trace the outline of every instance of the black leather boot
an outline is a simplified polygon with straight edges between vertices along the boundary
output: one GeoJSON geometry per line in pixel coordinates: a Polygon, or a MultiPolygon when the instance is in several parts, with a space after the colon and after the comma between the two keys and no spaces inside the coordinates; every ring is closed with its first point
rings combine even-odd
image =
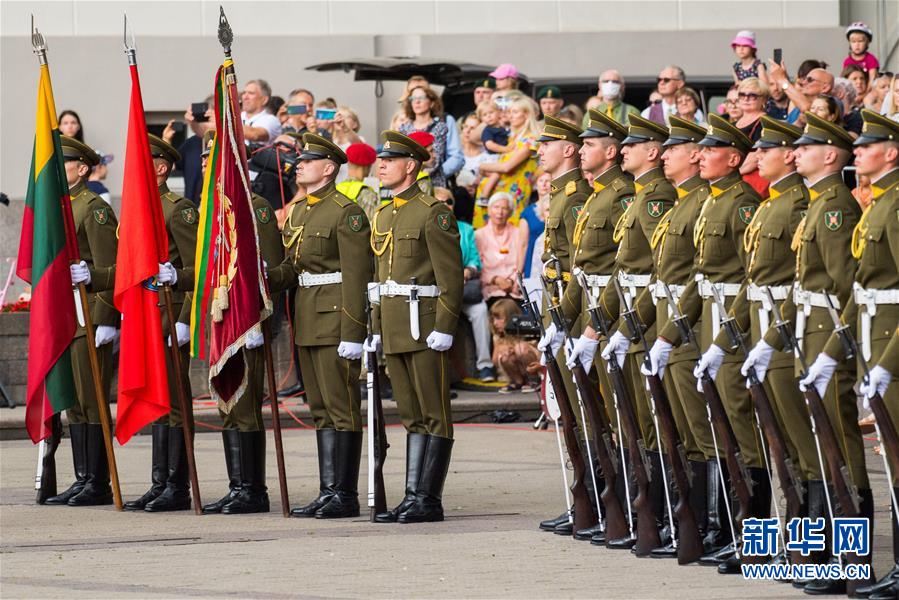
{"type": "Polygon", "coordinates": [[[690,460],[689,465],[692,474],[692,478],[688,502],[693,511],[701,538],[705,536],[707,529],[708,513],[707,490],[708,471],[706,462],[690,460]]]}
{"type": "Polygon", "coordinates": [[[188,464],[183,431],[181,426],[169,427],[168,446],[168,477],[164,491],[158,497],[147,504],[143,510],[149,512],[163,512],[185,510],[190,509],[191,505],[188,464]]]}
{"type": "Polygon", "coordinates": [[[265,430],[259,431],[239,431],[241,470],[240,490],[232,501],[222,507],[222,514],[244,514],[270,512],[270,505],[265,480],[265,430]]]}
{"type": "Polygon", "coordinates": [[[346,431],[337,431],[336,474],[336,480],[335,493],[327,504],[322,507],[315,513],[315,517],[323,519],[357,517],[361,513],[358,498],[358,483],[362,444],[362,432],[346,431]]]}
{"type": "Polygon", "coordinates": [[[151,469],[151,486],[147,492],[137,499],[124,503],[123,510],[134,511],[143,510],[148,503],[156,498],[163,492],[168,476],[168,439],[169,429],[166,424],[154,423],[151,428],[152,446],[151,469]]]}
{"type": "MultiPolygon", "coordinates": [[[[539,525],[539,529],[544,531],[553,532],[556,527],[561,524],[569,521],[569,513],[565,512],[554,518],[548,519],[541,521],[539,525]]],[[[573,508],[570,510],[573,511],[573,508]]]]}
{"type": "MultiPolygon", "coordinates": [[[[811,519],[824,518],[826,524],[825,531],[829,530],[830,516],[827,506],[824,486],[822,480],[809,480],[807,483],[807,516],[811,519]]],[[[806,558],[806,562],[813,564],[824,564],[827,560],[827,553],[813,552],[806,558]]],[[[808,579],[795,579],[791,584],[798,589],[804,589],[806,585],[813,581],[808,579]]]]}
{"type": "Polygon", "coordinates": [[[880,591],[873,593],[868,596],[869,600],[894,600],[899,597],[899,579],[894,579],[894,582],[888,587],[880,591]]]}
{"type": "Polygon", "coordinates": [[[316,430],[316,436],[320,484],[318,497],[308,504],[291,510],[289,516],[301,518],[312,518],[321,507],[327,504],[335,493],[336,477],[336,463],[337,433],[335,429],[328,428],[316,430]]]}
{"type": "MultiPolygon", "coordinates": [[[[746,512],[746,517],[762,519],[770,517],[772,493],[771,480],[766,469],[762,468],[749,468],[748,470],[753,483],[751,500],[746,512]]],[[[717,567],[719,574],[741,574],[741,558],[735,554],[722,561],[717,567]]]]}
{"type": "Polygon", "coordinates": [[[84,487],[81,492],[69,499],[68,506],[83,506],[106,505],[113,503],[113,496],[110,484],[110,478],[107,457],[101,424],[88,423],[87,428],[87,477],[84,487]]]}
{"type": "Polygon", "coordinates": [[[210,514],[221,513],[223,507],[234,499],[240,491],[240,486],[242,477],[239,432],[236,428],[232,429],[222,429],[222,436],[226,468],[228,474],[229,484],[229,492],[220,499],[212,503],[204,505],[202,509],[203,514],[210,514]]]}
{"type": "Polygon", "coordinates": [[[67,505],[69,500],[81,492],[83,489],[87,479],[87,423],[69,424],[69,433],[72,451],[75,476],[75,480],[68,489],[56,495],[50,497],[45,500],[44,504],[49,505],[67,505]]]}
{"type": "Polygon", "coordinates": [[[430,437],[426,434],[408,433],[407,438],[405,495],[402,501],[395,508],[384,513],[378,513],[375,517],[375,523],[394,523],[398,521],[399,515],[406,511],[415,502],[416,492],[430,437]]]}
{"type": "MultiPolygon", "coordinates": [[[[717,460],[713,459],[706,462],[707,473],[706,482],[706,497],[707,515],[706,534],[703,540],[703,544],[706,554],[700,558],[700,564],[711,566],[716,566],[734,553],[732,542],[732,532],[729,524],[727,508],[725,502],[726,487],[722,485],[721,474],[717,460]]],[[[725,477],[725,483],[729,479],[725,477]]]]}
{"type": "Polygon", "coordinates": [[[454,440],[437,436],[429,436],[424,462],[416,491],[415,501],[408,509],[398,515],[398,523],[417,523],[443,521],[444,515],[442,504],[442,492],[449,468],[454,440]]]}
{"type": "MultiPolygon", "coordinates": [[[[856,596],[865,597],[876,598],[880,595],[887,594],[891,592],[899,594],[899,590],[890,590],[899,584],[899,524],[896,519],[895,504],[890,512],[892,524],[892,536],[894,563],[893,567],[879,580],[875,584],[860,587],[855,590],[856,596]]],[[[899,498],[899,487],[893,487],[894,492],[899,498]]],[[[895,598],[896,596],[885,596],[895,598]]]]}
{"type": "MultiPolygon", "coordinates": [[[[593,473],[593,477],[588,471],[585,475],[585,485],[591,505],[593,509],[593,513],[596,523],[590,527],[576,531],[570,531],[569,535],[573,534],[574,539],[582,541],[591,541],[594,536],[604,534],[605,528],[605,524],[598,518],[601,513],[601,500],[599,500],[600,506],[597,506],[597,500],[604,489],[605,482],[601,475],[599,467],[594,456],[593,473]],[[596,485],[594,491],[594,477],[596,485]]],[[[587,456],[586,451],[582,455],[587,456]]]]}

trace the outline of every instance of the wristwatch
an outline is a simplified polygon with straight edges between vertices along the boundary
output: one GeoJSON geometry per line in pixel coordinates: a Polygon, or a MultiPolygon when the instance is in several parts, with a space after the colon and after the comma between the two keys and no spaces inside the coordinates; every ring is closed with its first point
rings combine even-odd
{"type": "Polygon", "coordinates": [[[781,85],[781,87],[783,91],[787,91],[791,84],[790,83],[788,80],[785,80],[781,85]]]}

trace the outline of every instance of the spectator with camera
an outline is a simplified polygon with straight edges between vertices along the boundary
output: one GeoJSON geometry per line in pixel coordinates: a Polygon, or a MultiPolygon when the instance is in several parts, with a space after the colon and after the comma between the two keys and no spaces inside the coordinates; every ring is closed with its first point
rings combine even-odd
{"type": "Polygon", "coordinates": [[[199,206],[203,183],[202,157],[203,147],[203,139],[206,132],[214,129],[213,96],[209,96],[202,102],[194,103],[184,112],[184,124],[174,120],[170,120],[163,131],[161,136],[167,143],[171,143],[179,128],[183,128],[185,123],[194,135],[186,138],[178,148],[181,159],[175,164],[175,168],[183,172],[184,180],[184,196],[199,206]]]}
{"type": "Polygon", "coordinates": [[[302,88],[292,90],[286,103],[281,109],[286,117],[285,123],[283,127],[283,133],[295,133],[301,136],[304,133],[308,131],[307,124],[307,120],[314,118],[313,112],[314,96],[309,90],[302,88]]]}
{"type": "Polygon", "coordinates": [[[258,142],[265,143],[275,139],[281,132],[281,124],[277,117],[268,111],[268,105],[272,95],[271,87],[265,80],[255,79],[247,82],[241,95],[241,104],[242,110],[241,117],[244,127],[244,136],[247,142],[258,142]]]}

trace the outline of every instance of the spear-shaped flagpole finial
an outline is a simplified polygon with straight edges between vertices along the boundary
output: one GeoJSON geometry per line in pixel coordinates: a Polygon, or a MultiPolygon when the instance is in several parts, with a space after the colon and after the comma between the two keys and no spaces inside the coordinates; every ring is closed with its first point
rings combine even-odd
{"type": "Polygon", "coordinates": [[[130,31],[130,41],[129,38],[129,31],[127,14],[124,14],[124,21],[123,40],[124,50],[128,58],[129,65],[136,65],[136,44],[133,30],[130,31]]]}
{"type": "Polygon", "coordinates": [[[31,35],[33,49],[34,53],[38,55],[40,65],[47,65],[47,56],[46,58],[47,47],[43,35],[35,28],[33,13],[31,16],[31,21],[32,37],[31,35]]]}
{"type": "Polygon", "coordinates": [[[226,58],[230,58],[231,54],[231,45],[233,41],[233,34],[225,14],[223,7],[220,6],[220,15],[218,33],[218,39],[223,48],[226,58]]]}

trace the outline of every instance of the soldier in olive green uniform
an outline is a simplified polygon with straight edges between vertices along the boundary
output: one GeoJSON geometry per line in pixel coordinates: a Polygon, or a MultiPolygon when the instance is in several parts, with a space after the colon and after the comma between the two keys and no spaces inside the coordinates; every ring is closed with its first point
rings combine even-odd
{"type": "MultiPolygon", "coordinates": [[[[463,272],[458,230],[452,211],[442,202],[422,192],[415,179],[422,165],[429,157],[427,151],[412,139],[395,131],[384,131],[378,174],[382,185],[395,193],[393,200],[379,208],[372,222],[371,246],[376,256],[375,283],[371,287],[370,298],[377,301],[372,310],[374,334],[365,346],[365,351],[375,351],[382,343],[400,415],[407,432],[406,483],[404,499],[395,509],[376,515],[376,522],[426,522],[443,520],[442,493],[451,457],[453,436],[449,389],[448,357],[462,304],[463,272]]],[[[364,336],[364,318],[359,322],[364,336]]]]}
{"type": "MultiPolygon", "coordinates": [[[[636,306],[647,319],[646,325],[664,326],[672,316],[665,288],[667,288],[676,301],[693,278],[696,255],[692,232],[703,203],[709,192],[708,184],[699,177],[700,141],[707,131],[695,123],[671,116],[669,137],[663,144],[663,167],[666,177],[676,188],[677,197],[672,208],[660,221],[650,240],[654,255],[656,281],[644,290],[636,300],[636,306]]],[[[723,493],[718,472],[718,465],[704,398],[696,390],[696,379],[692,371],[698,356],[697,349],[685,344],[676,349],[666,349],[663,383],[693,475],[689,502],[698,522],[699,529],[705,536],[704,546],[707,551],[719,548],[728,542],[729,528],[722,527],[723,493]]],[[[676,548],[671,544],[653,552],[653,556],[676,556],[676,548]]],[[[654,375],[659,369],[648,369],[642,365],[641,372],[654,375]]],[[[650,349],[656,351],[665,345],[658,341],[650,349]]],[[[650,360],[658,366],[658,359],[651,351],[650,360]]],[[[698,323],[693,328],[698,338],[699,327],[698,323]]]]}
{"type": "MultiPolygon", "coordinates": [[[[62,135],[61,141],[80,258],[80,262],[71,266],[73,286],[83,282],[88,288],[88,309],[93,323],[102,385],[107,403],[112,375],[112,343],[121,317],[112,304],[115,274],[117,220],[109,205],[85,186],[91,168],[99,164],[101,158],[91,147],[62,135]]],[[[99,400],[96,395],[90,363],[80,298],[75,297],[79,324],[70,347],[77,403],[67,412],[76,480],[67,490],[46,500],[46,504],[78,506],[112,504],[107,457],[99,416],[99,400]]]]}
{"type": "MultiPolygon", "coordinates": [[[[722,316],[714,300],[712,286],[718,291],[726,304],[738,293],[745,278],[747,259],[743,244],[744,231],[752,219],[759,204],[759,197],[740,176],[739,167],[753,144],[748,137],[728,122],[713,113],[706,136],[701,141],[700,174],[711,186],[710,195],[703,203],[693,236],[698,252],[695,278],[688,283],[679,300],[679,309],[692,327],[701,317],[700,346],[706,351],[693,374],[698,375],[706,369],[714,377],[720,374],[716,381],[744,459],[755,484],[752,491],[753,502],[744,512],[750,516],[765,517],[770,510],[771,488],[762,453],[762,445],[755,422],[751,399],[743,377],[739,372],[744,356],[737,354],[729,355],[713,343],[719,332],[722,316]]],[[[674,322],[669,320],[659,332],[660,345],[677,346],[684,343],[674,322]]],[[[720,564],[732,556],[733,548],[729,547],[721,552],[706,556],[701,560],[708,564],[720,564]]]]}
{"type": "MultiPolygon", "coordinates": [[[[578,150],[582,142],[580,136],[582,129],[548,115],[539,141],[538,153],[541,166],[553,177],[549,213],[545,225],[543,261],[545,265],[544,272],[548,279],[560,279],[564,288],[569,285],[571,278],[570,268],[574,233],[578,219],[591,190],[579,167],[580,161],[578,150]]],[[[550,346],[557,356],[561,376],[569,399],[573,404],[578,396],[571,374],[565,363],[565,354],[562,348],[563,336],[550,321],[549,315],[545,312],[546,334],[537,344],[541,352],[550,346]]],[[[568,511],[555,518],[542,521],[539,526],[542,530],[555,532],[560,535],[574,535],[571,520],[568,511]]],[[[584,438],[589,436],[589,425],[581,422],[581,413],[578,406],[571,406],[580,429],[579,442],[583,456],[587,456],[584,438]]],[[[557,299],[570,314],[577,314],[579,299],[577,294],[567,301],[563,298],[557,299]]],[[[590,499],[596,498],[593,489],[594,477],[587,477],[585,482],[590,499]]],[[[569,326],[572,336],[579,335],[580,321],[576,320],[569,326]]]]}
{"type": "MultiPolygon", "coordinates": [[[[148,134],[150,147],[162,204],[162,211],[169,242],[169,260],[161,267],[157,278],[158,284],[169,283],[172,288],[173,310],[177,320],[174,333],[168,321],[168,314],[160,297],[162,332],[169,345],[178,342],[181,365],[181,382],[176,381],[169,351],[165,352],[171,412],[152,425],[151,487],[142,497],[124,504],[125,510],[146,510],[150,512],[161,512],[190,509],[189,476],[181,426],[182,419],[177,386],[181,386],[188,399],[192,398],[189,377],[189,350],[190,294],[194,285],[194,268],[198,213],[193,203],[168,189],[166,182],[174,165],[181,158],[176,148],[154,135],[148,134]]],[[[192,413],[188,418],[192,424],[192,413]]]]}
{"type": "MultiPolygon", "coordinates": [[[[896,346],[897,325],[899,321],[899,123],[866,109],[862,111],[864,122],[861,136],[854,142],[857,171],[872,179],[873,200],[854,228],[851,249],[853,257],[859,261],[851,293],[842,312],[842,320],[854,331],[861,356],[857,358],[860,376],[864,374],[861,361],[873,366],[871,382],[864,384],[866,395],[880,390],[895,425],[899,422],[899,387],[890,384],[899,372],[888,356],[887,345],[896,346]]],[[[882,581],[866,590],[857,590],[860,596],[894,598],[899,590],[899,539],[894,508],[892,512],[894,559],[896,565],[882,581]]],[[[846,362],[845,351],[837,335],[832,333],[810,373],[816,387],[820,387],[830,379],[824,367],[846,362]]],[[[894,490],[899,494],[899,465],[891,465],[894,490]]],[[[866,499],[870,491],[861,495],[866,499]]]]}
{"type": "Polygon", "coordinates": [[[283,263],[270,271],[269,278],[274,292],[298,284],[295,306],[296,342],[308,401],[316,427],[320,480],[319,496],[310,503],[291,511],[291,516],[325,518],[355,517],[359,515],[358,480],[362,441],[361,397],[358,382],[361,367],[362,343],[366,335],[365,293],[372,274],[369,223],[361,207],[336,190],[334,182],[340,166],[347,161],[344,152],[330,141],[314,134],[304,133],[298,167],[298,181],[309,189],[307,196],[292,207],[283,230],[286,257],[283,263]]]}
{"type": "MultiPolygon", "coordinates": [[[[613,270],[617,247],[612,240],[615,225],[634,196],[633,179],[620,168],[620,143],[627,135],[627,128],[603,113],[591,109],[587,129],[579,135],[583,142],[580,151],[582,172],[593,175],[593,191],[587,199],[577,220],[572,238],[572,269],[579,268],[585,271],[588,289],[582,289],[577,279],[573,277],[566,287],[562,305],[565,318],[573,323],[582,317],[587,324],[587,317],[583,315],[588,305],[586,294],[590,294],[595,303],[608,283],[613,270]]],[[[570,370],[578,359],[589,374],[594,366],[594,356],[599,344],[599,334],[588,324],[569,353],[566,366],[570,370]]],[[[604,367],[597,364],[595,369],[605,406],[605,418],[615,431],[618,421],[611,383],[604,367]]],[[[574,532],[575,539],[590,540],[597,545],[605,544],[604,524],[599,523],[594,527],[574,532]]],[[[596,484],[602,487],[603,481],[597,467],[596,484]]]]}
{"type": "MultiPolygon", "coordinates": [[[[257,335],[253,340],[248,342],[244,352],[247,368],[247,385],[242,395],[229,407],[218,406],[223,423],[222,435],[226,467],[229,481],[229,492],[220,499],[202,507],[203,514],[217,513],[238,514],[269,512],[269,503],[265,481],[265,430],[262,414],[262,405],[265,388],[265,354],[257,335]]],[[[280,265],[284,257],[281,235],[271,204],[262,196],[253,193],[251,200],[255,216],[260,253],[267,265],[280,265]]],[[[203,167],[205,171],[214,135],[212,130],[204,134],[203,167]]]]}
{"type": "MultiPolygon", "coordinates": [[[[623,291],[629,306],[636,309],[640,322],[652,324],[643,332],[646,342],[650,344],[655,340],[655,307],[650,299],[641,306],[634,303],[650,282],[655,263],[650,241],[664,215],[671,209],[677,196],[676,190],[665,178],[661,166],[662,144],[669,136],[665,127],[636,115],[631,117],[627,137],[623,141],[623,168],[634,175],[636,196],[616,224],[613,240],[619,244],[615,275],[623,291]]],[[[642,435],[647,447],[655,452],[650,453],[651,469],[650,501],[659,521],[667,520],[664,508],[664,491],[661,460],[656,430],[654,426],[645,384],[639,370],[644,356],[642,344],[629,342],[630,331],[622,318],[602,354],[606,360],[618,360],[624,371],[642,435]]],[[[628,308],[621,304],[617,291],[613,285],[605,287],[601,299],[601,306],[610,312],[611,319],[616,319],[628,308]]],[[[634,540],[630,537],[618,540],[610,540],[606,546],[618,549],[632,546],[634,540]]]]}

